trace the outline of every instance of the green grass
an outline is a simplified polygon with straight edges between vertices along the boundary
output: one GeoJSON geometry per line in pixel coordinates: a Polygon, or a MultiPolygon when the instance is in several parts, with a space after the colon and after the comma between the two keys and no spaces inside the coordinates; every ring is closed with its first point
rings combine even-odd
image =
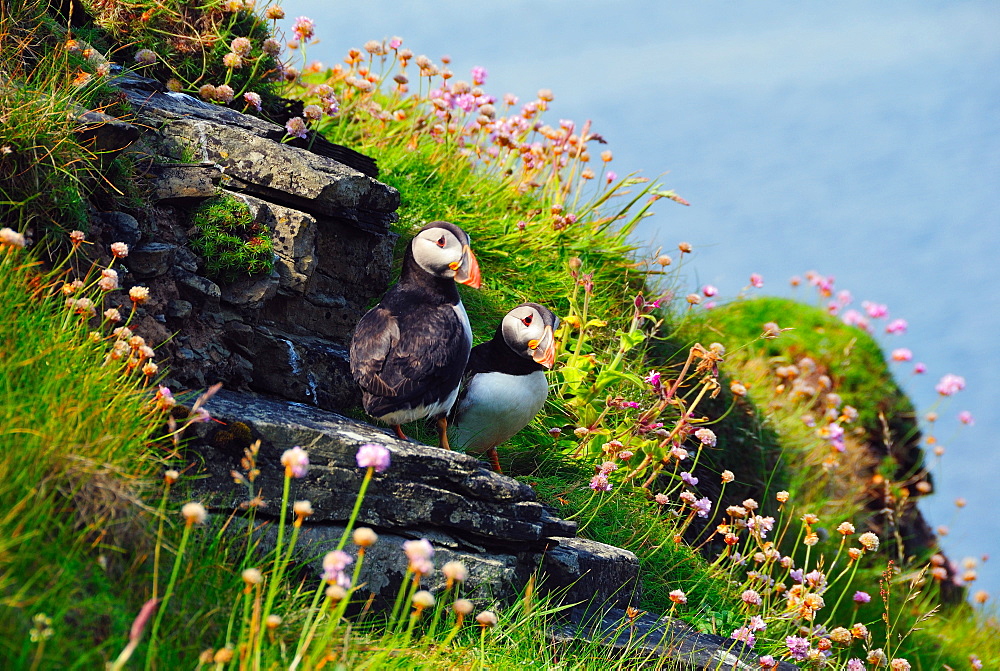
{"type": "MultiPolygon", "coordinates": [[[[966,666],[970,652],[987,661],[1000,658],[996,621],[964,603],[925,617],[939,602],[935,583],[910,588],[927,558],[893,556],[902,572],[890,585],[889,628],[880,623],[885,608],[875,592],[891,543],[853,565],[845,563],[836,526],[843,520],[862,526],[871,514],[867,478],[881,478],[897,501],[904,501],[921,464],[911,448],[919,438],[913,407],[895,383],[875,340],[815,308],[777,298],[739,301],[704,313],[681,302],[657,311],[635,307],[638,292],[652,300],[651,280],[682,295],[683,252],[670,268],[636,256],[627,236],[654,203],[677,199],[655,183],[630,178],[603,185],[604,168],[556,129],[525,136],[544,147],[532,164],[519,152],[488,154],[490,136],[475,129],[475,118],[454,117],[451,131],[427,107],[383,86],[367,92],[349,83],[344,71],[310,74],[309,84],[331,83],[343,111],[312,126],[379,159],[382,180],[401,191],[399,259],[412,229],[434,219],[449,219],[469,231],[483,271],[483,289],[462,291],[478,342],[491,337],[501,316],[515,304],[529,299],[550,305],[564,320],[550,402],[538,418],[499,452],[508,472],[535,487],[543,501],[580,523],[582,536],[631,549],[639,558],[644,586],[642,609],[681,617],[697,629],[727,636],[752,614],[738,597],[749,586],[763,591],[769,628],[758,636],[757,650],[783,655],[782,641],[800,622],[782,617],[785,597],[745,577],[767,546],[727,519],[725,509],[753,495],[776,523],[769,540],[798,566],[822,567],[836,579],[817,620],[832,626],[865,622],[879,645],[922,669],[966,666]],[[881,459],[852,461],[835,453],[802,419],[831,405],[823,389],[795,398],[776,372],[809,356],[841,400],[859,413],[845,424],[849,449],[865,442],[886,447],[881,459]],[[637,452],[611,475],[612,491],[596,493],[588,484],[613,437],[637,452]],[[669,402],[656,396],[644,378],[652,369],[679,383],[669,402]],[[713,517],[702,519],[677,498],[685,490],[713,500],[713,517]],[[637,431],[642,413],[655,409],[669,441],[637,431]],[[705,356],[714,341],[727,350],[717,378],[705,356]],[[769,320],[791,329],[773,340],[759,337],[769,320]],[[719,522],[741,532],[738,544],[727,550],[719,522]],[[689,450],[686,462],[660,461],[671,446],[689,450]],[[850,599],[856,588],[872,592],[872,603],[857,608],[850,599]],[[701,478],[696,487],[681,486],[679,472],[688,468],[701,478]],[[631,481],[621,475],[646,456],[650,465],[631,481]],[[829,534],[808,547],[801,541],[814,525],[829,534]],[[711,428],[718,445],[702,445],[692,432],[711,428]],[[790,504],[780,508],[773,495],[785,488],[790,504]],[[813,526],[800,521],[806,511],[821,516],[813,526]],[[670,592],[680,589],[688,603],[674,604],[670,592]],[[723,486],[719,475],[728,468],[736,480],[723,486]],[[746,398],[730,389],[733,382],[749,388],[746,398]],[[557,162],[570,146],[573,161],[557,162]],[[738,549],[749,564],[732,561],[738,549]]],[[[107,187],[131,179],[127,164],[107,164],[75,141],[70,111],[108,101],[95,65],[65,43],[73,37],[105,49],[131,42],[118,59],[150,47],[161,58],[144,71],[195,92],[202,83],[272,91],[260,47],[270,24],[246,9],[139,1],[98,7],[101,27],[67,33],[38,0],[21,0],[0,17],[0,67],[17,85],[0,85],[0,167],[0,223],[47,242],[30,251],[0,247],[0,399],[0,631],[0,659],[13,668],[93,668],[114,660],[128,642],[128,626],[148,597],[162,597],[172,574],[177,585],[158,617],[156,648],[149,648],[150,625],[129,666],[192,668],[203,650],[245,641],[252,598],[239,575],[244,568],[282,566],[283,559],[250,553],[246,537],[224,532],[225,519],[186,529],[179,515],[190,472],[165,497],[160,472],[171,465],[169,441],[159,439],[164,418],[150,406],[150,381],[120,360],[107,362],[112,326],[68,309],[60,289],[76,262],[42,273],[35,257],[58,259],[68,230],[84,227],[88,200],[106,209],[135,192],[107,187]],[[219,63],[235,36],[252,37],[254,66],[230,71],[219,63]],[[51,616],[51,637],[32,641],[33,616],[51,616]]],[[[549,636],[560,608],[529,593],[499,614],[496,628],[465,627],[448,645],[423,622],[409,635],[376,619],[358,620],[324,641],[344,668],[474,668],[634,668],[638,659],[613,659],[596,643],[555,646],[549,636]]],[[[266,272],[270,251],[250,250],[247,213],[222,200],[206,202],[195,215],[204,256],[217,260],[223,281],[243,272],[266,272]]],[[[284,618],[263,655],[264,666],[287,667],[313,609],[313,586],[288,578],[276,588],[276,611],[284,618]]],[[[296,82],[285,91],[312,103],[317,90],[296,82]]],[[[411,90],[425,93],[429,86],[409,65],[411,90]]],[[[356,66],[382,69],[377,57],[359,53],[356,66]]],[[[765,568],[789,587],[787,569],[765,568]]]]}
{"type": "Polygon", "coordinates": [[[205,260],[205,270],[209,278],[231,282],[237,279],[251,275],[270,273],[273,268],[273,247],[269,228],[264,224],[255,222],[248,205],[238,198],[227,193],[205,200],[195,208],[192,214],[192,223],[198,230],[190,239],[191,248],[205,260]]]}

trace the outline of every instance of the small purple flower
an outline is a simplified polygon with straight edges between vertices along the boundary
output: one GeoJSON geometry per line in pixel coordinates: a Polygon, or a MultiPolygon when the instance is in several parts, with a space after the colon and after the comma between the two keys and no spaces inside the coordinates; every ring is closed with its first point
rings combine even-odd
{"type": "Polygon", "coordinates": [[[871,596],[867,592],[861,591],[856,591],[852,599],[857,603],[869,603],[871,600],[871,596]]]}
{"type": "Polygon", "coordinates": [[[311,19],[304,16],[300,16],[295,19],[292,30],[302,41],[306,41],[312,38],[315,33],[315,22],[311,19]]]}
{"type": "Polygon", "coordinates": [[[961,423],[967,425],[974,425],[974,418],[971,412],[966,410],[959,413],[958,418],[961,423]]]}
{"type": "Polygon", "coordinates": [[[763,288],[763,277],[757,273],[753,273],[750,277],[750,283],[753,287],[758,288],[763,288]]]}
{"type": "Polygon", "coordinates": [[[384,446],[371,443],[368,443],[361,446],[356,454],[357,463],[360,468],[373,468],[376,472],[380,473],[386,470],[390,465],[390,451],[384,446]]]}
{"type": "Polygon", "coordinates": [[[793,636],[788,636],[786,639],[786,646],[794,659],[800,661],[805,660],[809,650],[809,641],[805,638],[793,636]]]}
{"type": "Polygon", "coordinates": [[[682,472],[681,477],[682,481],[690,486],[696,486],[700,480],[688,472],[682,472]]]}
{"type": "Polygon", "coordinates": [[[612,486],[606,475],[602,473],[597,473],[591,480],[589,486],[592,489],[596,491],[612,491],[612,486]]]}
{"type": "Polygon", "coordinates": [[[802,583],[804,578],[803,577],[804,574],[803,569],[799,568],[797,569],[793,569],[789,574],[790,578],[796,582],[802,583]]]}
{"type": "Polygon", "coordinates": [[[762,603],[762,597],[757,591],[750,589],[743,591],[741,599],[745,604],[757,606],[762,603]]]}
{"type": "Polygon", "coordinates": [[[766,630],[767,626],[766,622],[764,621],[762,617],[758,615],[755,615],[751,617],[748,627],[753,631],[761,631],[766,630]]]}
{"type": "Polygon", "coordinates": [[[652,371],[643,379],[655,390],[659,390],[661,387],[661,374],[656,371],[652,371]]]}
{"type": "Polygon", "coordinates": [[[847,661],[845,669],[848,671],[865,671],[866,667],[864,663],[861,659],[857,658],[852,658],[847,661]]]}
{"type": "Polygon", "coordinates": [[[706,497],[704,497],[691,504],[699,517],[706,518],[710,512],[712,507],[712,501],[706,497]]]}
{"type": "Polygon", "coordinates": [[[654,497],[655,502],[660,505],[665,505],[669,502],[669,498],[666,494],[662,493],[657,493],[654,497]]]}
{"type": "Polygon", "coordinates": [[[771,655],[764,655],[759,658],[758,663],[761,668],[766,669],[771,669],[777,667],[778,663],[776,659],[771,655]]]}
{"type": "Polygon", "coordinates": [[[927,369],[925,363],[919,362],[914,365],[914,374],[921,374],[925,373],[927,369]]]}
{"type": "Polygon", "coordinates": [[[246,92],[243,96],[244,100],[246,104],[252,107],[257,111],[261,111],[262,107],[262,103],[260,95],[254,92],[246,92]]]}
{"type": "Polygon", "coordinates": [[[341,550],[336,550],[325,554],[323,561],[323,580],[331,584],[337,584],[345,588],[350,587],[350,582],[344,573],[344,569],[353,562],[353,558],[345,552],[341,550]]]}
{"type": "Polygon", "coordinates": [[[487,69],[477,66],[472,68],[471,73],[474,86],[480,86],[484,84],[488,75],[487,69]]]}
{"type": "Polygon", "coordinates": [[[607,184],[611,184],[613,182],[617,179],[617,175],[616,172],[612,171],[608,171],[606,174],[606,180],[607,184]]]}
{"type": "Polygon", "coordinates": [[[887,317],[888,313],[888,309],[887,305],[874,303],[867,301],[863,301],[862,306],[870,317],[875,319],[887,317]]]}
{"type": "Polygon", "coordinates": [[[285,125],[286,131],[289,136],[305,139],[308,137],[308,131],[305,121],[300,117],[296,116],[289,119],[285,125]]]}
{"type": "Polygon", "coordinates": [[[712,297],[718,294],[718,288],[712,285],[707,284],[702,287],[701,291],[705,297],[712,297]]]}

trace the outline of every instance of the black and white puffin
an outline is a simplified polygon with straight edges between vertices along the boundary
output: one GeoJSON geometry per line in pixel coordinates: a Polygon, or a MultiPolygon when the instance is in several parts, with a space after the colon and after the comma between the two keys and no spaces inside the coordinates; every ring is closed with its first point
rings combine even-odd
{"type": "Polygon", "coordinates": [[[495,448],[526,426],[542,407],[547,396],[548,386],[544,371],[551,368],[555,360],[555,344],[553,332],[558,328],[559,319],[550,310],[536,303],[523,303],[506,314],[492,339],[473,348],[465,373],[465,387],[453,414],[452,425],[452,442],[459,448],[472,452],[486,452],[495,470],[501,471],[495,448]]]}
{"type": "Polygon", "coordinates": [[[392,426],[398,436],[406,440],[400,425],[425,418],[437,419],[440,446],[448,450],[447,416],[458,396],[459,388],[472,346],[472,334],[468,317],[457,290],[456,282],[479,288],[480,271],[466,232],[450,222],[435,221],[422,228],[411,241],[404,258],[399,282],[388,290],[379,304],[364,315],[356,327],[350,349],[351,371],[362,391],[364,409],[371,416],[392,426]]]}

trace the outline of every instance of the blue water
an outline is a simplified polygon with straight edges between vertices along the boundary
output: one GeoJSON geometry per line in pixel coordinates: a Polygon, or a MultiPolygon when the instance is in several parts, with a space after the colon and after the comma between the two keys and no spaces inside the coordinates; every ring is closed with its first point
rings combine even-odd
{"type": "Polygon", "coordinates": [[[722,298],[735,296],[753,271],[765,276],[764,292],[792,296],[787,279],[811,269],[836,277],[836,287],[850,290],[856,298],[882,302],[911,325],[907,334],[882,338],[887,348],[909,347],[929,372],[916,378],[907,364],[898,364],[899,379],[922,412],[935,408],[942,415],[934,432],[948,451],[935,472],[938,492],[920,505],[933,524],[950,527],[942,543],[952,559],[993,553],[973,587],[1000,596],[1000,517],[992,509],[1000,461],[996,447],[1000,421],[992,406],[1000,394],[1000,294],[995,287],[1000,245],[1000,8],[995,0],[972,2],[737,3],[708,0],[696,3],[608,3],[595,0],[481,3],[371,0],[362,3],[294,0],[284,3],[290,19],[303,14],[316,19],[321,42],[310,47],[310,57],[331,64],[368,40],[400,35],[416,54],[453,57],[451,68],[465,79],[473,65],[488,68],[487,91],[498,96],[510,91],[526,102],[541,88],[551,88],[556,96],[548,119],[592,120],[615,154],[613,169],[656,177],[693,203],[689,209],[665,201],[636,234],[636,242],[669,247],[684,239],[697,249],[686,275],[692,289],[707,282],[719,286],[722,298]],[[940,405],[932,386],[948,372],[965,376],[969,388],[940,405]],[[963,428],[954,417],[967,408],[977,424],[963,428]],[[952,502],[959,496],[969,503],[959,512],[952,502]]]}

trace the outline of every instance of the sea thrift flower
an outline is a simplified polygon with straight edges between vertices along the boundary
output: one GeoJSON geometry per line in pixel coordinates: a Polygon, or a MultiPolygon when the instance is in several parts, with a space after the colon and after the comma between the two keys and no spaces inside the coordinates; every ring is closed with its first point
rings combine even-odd
{"type": "Polygon", "coordinates": [[[498,619],[496,615],[491,611],[483,611],[476,616],[476,620],[484,629],[496,626],[498,619]]]}
{"type": "Polygon", "coordinates": [[[199,94],[202,99],[210,101],[215,100],[216,96],[216,86],[207,83],[199,87],[199,94]]]}
{"type": "Polygon", "coordinates": [[[435,599],[432,593],[427,590],[420,590],[413,595],[412,602],[418,613],[423,610],[434,606],[435,599]]]}
{"type": "Polygon", "coordinates": [[[910,671],[911,667],[910,663],[904,658],[895,658],[890,661],[889,667],[891,671],[910,671]]]}
{"type": "Polygon", "coordinates": [[[444,564],[441,569],[443,574],[449,582],[464,582],[468,576],[468,572],[466,567],[461,561],[451,561],[444,564]]]}
{"type": "Polygon", "coordinates": [[[232,87],[226,84],[216,86],[215,93],[215,99],[220,102],[229,103],[234,99],[235,93],[232,87]]]}
{"type": "Polygon", "coordinates": [[[140,49],[134,56],[135,61],[143,65],[149,65],[155,63],[158,58],[156,53],[149,49],[140,49]]]}
{"type": "Polygon", "coordinates": [[[837,530],[840,534],[845,536],[850,535],[855,533],[855,529],[854,525],[849,522],[845,521],[838,526],[837,530]]]}
{"type": "Polygon", "coordinates": [[[764,655],[759,658],[758,661],[759,666],[763,669],[770,669],[774,668],[778,666],[778,661],[771,655],[764,655]]]}
{"type": "Polygon", "coordinates": [[[352,541],[362,549],[372,546],[378,540],[378,536],[372,529],[365,527],[360,527],[355,529],[352,535],[352,541]]]}
{"type": "Polygon", "coordinates": [[[261,111],[262,102],[260,95],[254,92],[246,92],[243,96],[244,100],[246,104],[252,107],[257,111],[261,111]]]}
{"type": "Polygon", "coordinates": [[[276,21],[285,18],[285,12],[283,8],[277,5],[268,7],[265,11],[265,18],[276,21]]]}
{"type": "Polygon", "coordinates": [[[78,230],[73,230],[69,235],[70,240],[74,248],[78,247],[79,245],[83,243],[85,239],[85,235],[82,231],[78,230]]]}
{"type": "Polygon", "coordinates": [[[469,599],[457,599],[453,605],[453,609],[460,618],[469,614],[474,610],[474,605],[469,599]]]}
{"type": "Polygon", "coordinates": [[[350,585],[350,581],[344,572],[347,566],[353,562],[353,558],[345,552],[341,550],[336,550],[326,554],[322,560],[323,570],[322,580],[332,585],[337,585],[346,589],[350,585]]]}
{"type": "Polygon", "coordinates": [[[303,110],[303,116],[307,119],[314,121],[318,120],[323,116],[323,111],[321,107],[314,104],[309,104],[303,110]]]}
{"type": "Polygon", "coordinates": [[[762,602],[762,597],[756,590],[748,589],[742,593],[741,600],[748,605],[759,606],[762,602]]]}
{"type": "Polygon", "coordinates": [[[717,442],[716,434],[710,429],[702,428],[695,431],[695,436],[704,444],[710,446],[715,446],[717,442]]]}
{"type": "Polygon", "coordinates": [[[243,64],[243,60],[242,56],[234,52],[229,52],[223,56],[222,62],[225,67],[229,69],[237,69],[241,68],[243,64]]]}
{"type": "Polygon", "coordinates": [[[591,480],[589,484],[590,488],[596,491],[611,491],[613,487],[609,481],[606,475],[602,473],[597,473],[591,480]]]}
{"type": "Polygon", "coordinates": [[[304,518],[313,515],[314,511],[310,501],[306,500],[302,500],[298,501],[295,501],[293,505],[293,511],[296,516],[304,518]]]}
{"type": "Polygon", "coordinates": [[[123,242],[114,242],[110,247],[112,253],[115,257],[120,258],[124,258],[128,256],[129,250],[128,245],[123,242]]]}
{"type": "Polygon", "coordinates": [[[242,56],[249,55],[252,45],[249,39],[245,37],[236,37],[231,43],[230,47],[232,52],[242,56]]]}
{"type": "Polygon", "coordinates": [[[793,658],[798,661],[805,660],[809,650],[809,643],[807,639],[801,637],[791,636],[786,637],[786,646],[793,658]]]}
{"type": "Polygon", "coordinates": [[[112,291],[118,288],[118,276],[117,271],[110,269],[103,269],[101,272],[102,277],[97,283],[100,289],[104,291],[112,291]]]}
{"type": "Polygon", "coordinates": [[[943,396],[950,396],[965,388],[965,380],[963,377],[951,374],[946,374],[941,379],[935,388],[938,393],[943,396]]]}
{"type": "Polygon", "coordinates": [[[668,596],[670,600],[674,603],[679,604],[683,604],[687,603],[687,599],[686,595],[681,589],[676,589],[669,592],[668,596]]]}
{"type": "Polygon", "coordinates": [[[281,45],[275,38],[266,38],[262,44],[262,52],[273,57],[281,51],[281,45]]]}
{"type": "Polygon", "coordinates": [[[696,486],[700,480],[688,472],[682,472],[681,477],[682,481],[690,486],[696,486]]]}
{"type": "Polygon", "coordinates": [[[260,570],[253,568],[248,568],[242,572],[241,576],[244,582],[249,586],[258,585],[263,581],[263,576],[260,570]]]}
{"type": "Polygon", "coordinates": [[[757,288],[761,288],[763,285],[763,279],[761,275],[756,273],[752,273],[750,277],[750,283],[753,287],[757,288]]]}
{"type": "Polygon", "coordinates": [[[617,176],[616,172],[608,170],[605,176],[606,184],[610,184],[616,180],[617,180],[617,176]]]}
{"type": "Polygon", "coordinates": [[[747,627],[741,627],[731,632],[731,637],[732,639],[744,642],[747,646],[753,648],[755,641],[755,634],[747,627]]]}
{"type": "Polygon", "coordinates": [[[307,452],[298,446],[296,446],[283,452],[280,461],[282,465],[286,467],[286,474],[292,477],[301,478],[306,475],[309,463],[307,452]]]}
{"type": "Polygon", "coordinates": [[[662,493],[657,493],[654,497],[655,502],[660,505],[665,505],[669,502],[669,498],[666,494],[662,493]]]}
{"type": "Polygon", "coordinates": [[[871,532],[866,532],[859,537],[859,543],[869,551],[876,551],[879,546],[879,539],[877,535],[871,532]]]}
{"type": "Polygon", "coordinates": [[[959,413],[958,418],[961,423],[967,425],[974,425],[974,420],[973,415],[968,411],[963,411],[959,413]]]}
{"type": "Polygon", "coordinates": [[[403,542],[403,549],[411,565],[420,562],[425,562],[430,560],[434,553],[434,549],[430,542],[426,539],[417,539],[403,542]]]}
{"type": "Polygon", "coordinates": [[[854,595],[853,600],[857,603],[869,603],[871,600],[871,596],[866,592],[858,590],[854,595]]]}
{"type": "Polygon", "coordinates": [[[373,468],[376,472],[380,473],[386,470],[390,465],[390,453],[388,449],[383,446],[371,443],[368,443],[361,446],[358,451],[356,457],[359,468],[373,468]]]}
{"type": "Polygon", "coordinates": [[[926,366],[923,362],[919,362],[914,365],[914,374],[922,374],[926,372],[926,366]]]}
{"type": "Polygon", "coordinates": [[[886,333],[892,334],[905,333],[908,327],[907,321],[903,319],[895,319],[886,326],[886,333]]]}
{"type": "Polygon", "coordinates": [[[300,17],[296,18],[292,29],[296,36],[303,41],[307,41],[313,37],[315,33],[315,22],[309,18],[301,15],[300,17]]]}
{"type": "Polygon", "coordinates": [[[846,666],[846,671],[865,671],[865,663],[861,659],[857,658],[852,658],[847,661],[846,666]]]}
{"type": "Polygon", "coordinates": [[[207,511],[201,503],[194,502],[190,502],[182,506],[181,513],[184,518],[187,525],[200,524],[206,520],[207,516],[207,511]]]}
{"type": "Polygon", "coordinates": [[[911,350],[907,348],[897,348],[892,351],[891,356],[892,360],[901,362],[906,361],[910,361],[913,355],[911,350]]]}
{"type": "Polygon", "coordinates": [[[721,474],[721,480],[723,484],[729,483],[734,481],[735,477],[732,471],[728,470],[724,470],[721,474]]]}
{"type": "Polygon", "coordinates": [[[304,139],[308,137],[308,130],[305,121],[300,117],[296,116],[288,120],[285,125],[286,131],[289,136],[296,137],[304,139]]]}
{"type": "Polygon", "coordinates": [[[705,297],[712,297],[718,294],[718,290],[715,286],[711,285],[704,285],[701,290],[705,297]]]}
{"type": "Polygon", "coordinates": [[[473,84],[477,86],[480,86],[484,84],[488,75],[487,69],[477,66],[472,68],[471,72],[473,84]]]}

